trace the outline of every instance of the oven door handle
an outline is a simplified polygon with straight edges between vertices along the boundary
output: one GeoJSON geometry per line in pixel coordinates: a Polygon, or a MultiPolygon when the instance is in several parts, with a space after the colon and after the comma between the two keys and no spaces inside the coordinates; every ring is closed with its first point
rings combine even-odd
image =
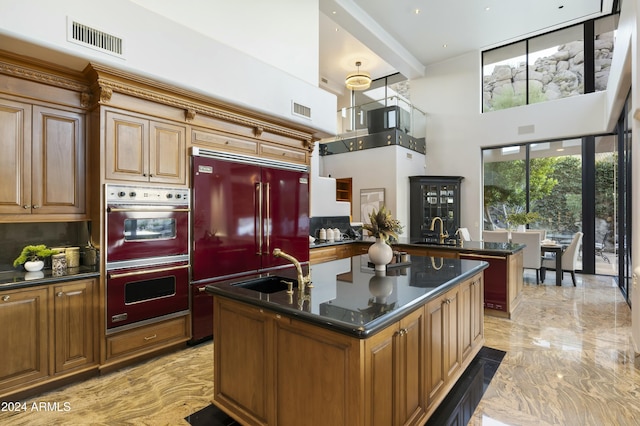
{"type": "Polygon", "coordinates": [[[125,277],[155,273],[160,272],[164,272],[187,268],[191,265],[188,264],[186,265],[176,266],[172,267],[160,268],[146,270],[142,270],[130,272],[121,273],[117,274],[109,274],[108,277],[110,279],[116,279],[125,277]]]}
{"type": "Polygon", "coordinates": [[[107,210],[108,213],[115,212],[189,212],[192,210],[189,208],[178,208],[174,209],[170,208],[165,209],[159,208],[146,209],[134,208],[120,208],[108,207],[107,210]]]}

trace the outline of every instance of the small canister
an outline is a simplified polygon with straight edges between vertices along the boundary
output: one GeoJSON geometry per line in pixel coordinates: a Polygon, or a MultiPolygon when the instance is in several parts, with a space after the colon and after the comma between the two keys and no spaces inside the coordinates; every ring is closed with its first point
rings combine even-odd
{"type": "Polygon", "coordinates": [[[84,250],[83,255],[83,264],[87,266],[92,266],[96,265],[97,261],[97,251],[94,247],[90,246],[86,246],[84,250]]]}
{"type": "Polygon", "coordinates": [[[332,228],[328,228],[327,230],[326,228],[326,238],[329,242],[333,242],[334,240],[334,233],[332,228]]]}
{"type": "Polygon", "coordinates": [[[66,274],[67,266],[66,253],[59,253],[52,255],[52,275],[57,276],[61,276],[66,274]]]}
{"type": "Polygon", "coordinates": [[[333,232],[334,234],[334,240],[337,241],[341,241],[342,239],[342,234],[339,228],[334,228],[333,232]]]}
{"type": "Polygon", "coordinates": [[[72,268],[79,267],[80,263],[80,254],[79,247],[69,247],[65,250],[67,265],[68,268],[72,268]]]}
{"type": "Polygon", "coordinates": [[[326,240],[327,238],[327,234],[326,229],[322,228],[319,232],[319,239],[322,240],[326,240]]]}

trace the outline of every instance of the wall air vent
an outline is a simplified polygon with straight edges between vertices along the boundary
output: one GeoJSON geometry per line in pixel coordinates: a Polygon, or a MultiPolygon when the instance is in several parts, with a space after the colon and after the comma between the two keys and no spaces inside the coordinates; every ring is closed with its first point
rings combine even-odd
{"type": "Polygon", "coordinates": [[[311,118],[311,108],[297,103],[296,102],[292,102],[292,113],[295,115],[307,118],[311,118]]]}
{"type": "Polygon", "coordinates": [[[107,33],[83,24],[77,22],[69,18],[69,23],[67,37],[68,41],[114,55],[122,57],[123,53],[123,39],[114,35],[107,33]]]}

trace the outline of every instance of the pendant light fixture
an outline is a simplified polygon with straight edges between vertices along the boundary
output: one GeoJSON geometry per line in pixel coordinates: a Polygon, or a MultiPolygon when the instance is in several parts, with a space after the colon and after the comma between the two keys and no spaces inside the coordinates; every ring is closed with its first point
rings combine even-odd
{"type": "Polygon", "coordinates": [[[358,71],[348,74],[345,80],[345,84],[348,89],[357,91],[369,89],[372,80],[368,72],[360,71],[361,62],[357,61],[355,64],[358,71]]]}

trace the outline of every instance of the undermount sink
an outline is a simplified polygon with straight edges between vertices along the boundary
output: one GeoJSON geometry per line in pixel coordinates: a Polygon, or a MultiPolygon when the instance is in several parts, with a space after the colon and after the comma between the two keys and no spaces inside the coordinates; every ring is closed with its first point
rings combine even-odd
{"type": "Polygon", "coordinates": [[[425,240],[421,240],[412,242],[412,244],[428,245],[449,246],[456,246],[458,242],[457,241],[456,239],[448,239],[441,242],[438,240],[431,240],[427,239],[425,240]]]}
{"type": "Polygon", "coordinates": [[[268,294],[277,292],[287,290],[288,286],[287,282],[292,282],[295,280],[277,276],[268,276],[240,282],[233,284],[233,286],[268,294]]]}

